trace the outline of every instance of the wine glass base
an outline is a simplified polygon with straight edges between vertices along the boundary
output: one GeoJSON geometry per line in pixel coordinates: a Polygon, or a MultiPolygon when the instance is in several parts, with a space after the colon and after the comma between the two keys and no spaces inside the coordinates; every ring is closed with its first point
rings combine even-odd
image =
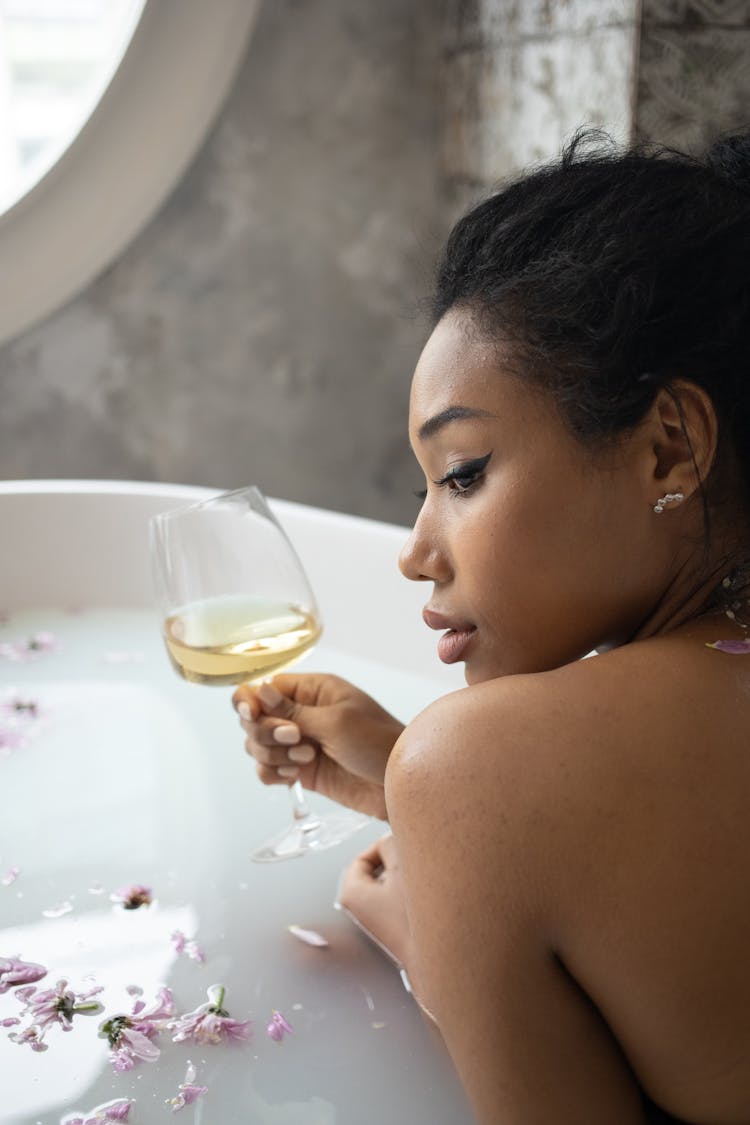
{"type": "Polygon", "coordinates": [[[343,812],[320,816],[312,814],[295,821],[292,825],[269,840],[251,854],[251,859],[256,862],[276,862],[299,857],[311,852],[323,851],[342,842],[371,822],[371,818],[354,812],[343,812]]]}

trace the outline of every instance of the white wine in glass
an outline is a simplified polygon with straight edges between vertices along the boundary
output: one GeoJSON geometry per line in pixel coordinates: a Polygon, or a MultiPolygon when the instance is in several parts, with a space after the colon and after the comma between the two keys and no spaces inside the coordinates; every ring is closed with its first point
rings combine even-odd
{"type": "MultiPolygon", "coordinates": [[[[155,586],[163,620],[162,631],[167,651],[175,670],[189,682],[224,686],[258,681],[290,665],[315,645],[323,630],[315,599],[297,554],[261,492],[252,485],[158,515],[151,519],[151,550],[155,586]]],[[[340,843],[368,822],[368,818],[346,810],[325,815],[314,815],[308,807],[299,781],[291,785],[293,823],[251,855],[256,861],[269,862],[296,857],[340,843]]]]}

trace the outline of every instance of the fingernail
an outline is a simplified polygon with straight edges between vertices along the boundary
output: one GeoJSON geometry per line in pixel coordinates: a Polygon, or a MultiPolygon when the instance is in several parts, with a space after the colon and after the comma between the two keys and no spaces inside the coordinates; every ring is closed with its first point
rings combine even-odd
{"type": "Polygon", "coordinates": [[[292,724],[278,726],[274,728],[273,735],[274,741],[283,745],[293,745],[298,742],[300,736],[298,727],[292,724]]]}
{"type": "Polygon", "coordinates": [[[249,721],[252,716],[251,710],[249,705],[246,701],[242,701],[238,704],[237,709],[238,713],[242,719],[249,721]]]}
{"type": "Polygon", "coordinates": [[[279,691],[271,684],[266,683],[262,683],[257,690],[257,693],[264,705],[270,708],[274,708],[282,701],[283,697],[279,691]]]}
{"type": "Polygon", "coordinates": [[[289,750],[287,755],[290,761],[301,763],[310,763],[315,757],[315,748],[308,746],[301,746],[289,750]]]}
{"type": "Polygon", "coordinates": [[[288,779],[297,778],[299,771],[297,768],[287,767],[279,767],[277,770],[277,774],[281,777],[288,779]]]}

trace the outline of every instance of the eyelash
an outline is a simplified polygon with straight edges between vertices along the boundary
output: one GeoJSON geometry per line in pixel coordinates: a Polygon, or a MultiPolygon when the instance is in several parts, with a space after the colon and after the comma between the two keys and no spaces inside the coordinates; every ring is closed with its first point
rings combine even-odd
{"type": "MultiPolygon", "coordinates": [[[[457,465],[446,474],[442,479],[432,482],[439,488],[448,488],[451,496],[456,499],[466,496],[480,480],[492,454],[491,452],[483,457],[457,465]]],[[[421,502],[426,498],[427,490],[415,491],[415,495],[421,502]]]]}

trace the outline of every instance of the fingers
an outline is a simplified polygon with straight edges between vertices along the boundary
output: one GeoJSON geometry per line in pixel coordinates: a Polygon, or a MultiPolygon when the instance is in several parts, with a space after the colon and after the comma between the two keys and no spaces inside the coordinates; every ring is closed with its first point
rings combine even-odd
{"type": "Polygon", "coordinates": [[[299,726],[284,719],[268,716],[257,706],[253,709],[248,698],[242,698],[236,704],[242,727],[246,734],[245,751],[256,760],[258,777],[265,784],[288,784],[297,779],[301,767],[311,764],[317,756],[317,747],[303,739],[299,726]]]}
{"type": "Polygon", "coordinates": [[[293,717],[296,707],[292,699],[285,696],[270,682],[265,682],[256,686],[246,683],[239,686],[232,697],[232,703],[242,718],[248,721],[256,721],[262,714],[271,715],[278,718],[293,717]]]}
{"type": "Polygon", "coordinates": [[[300,772],[299,767],[289,765],[278,768],[267,766],[261,763],[257,763],[256,768],[256,772],[259,779],[264,785],[274,785],[283,784],[290,785],[299,778],[300,772]]]}
{"type": "Polygon", "coordinates": [[[393,838],[392,834],[388,833],[355,858],[347,871],[345,882],[358,883],[377,880],[381,881],[395,862],[395,855],[393,838]]]}
{"type": "Polygon", "coordinates": [[[319,748],[308,739],[304,739],[299,724],[289,718],[304,710],[291,699],[285,696],[270,682],[257,685],[243,684],[234,692],[233,703],[240,717],[241,725],[247,735],[244,749],[256,760],[258,776],[264,784],[290,783],[298,778],[301,767],[311,764],[316,757],[319,748]]]}
{"type": "Polygon", "coordinates": [[[308,742],[300,742],[290,747],[271,747],[258,742],[256,738],[251,735],[245,740],[245,749],[258,763],[275,769],[289,767],[297,767],[310,764],[314,761],[317,755],[317,748],[308,742]]]}

